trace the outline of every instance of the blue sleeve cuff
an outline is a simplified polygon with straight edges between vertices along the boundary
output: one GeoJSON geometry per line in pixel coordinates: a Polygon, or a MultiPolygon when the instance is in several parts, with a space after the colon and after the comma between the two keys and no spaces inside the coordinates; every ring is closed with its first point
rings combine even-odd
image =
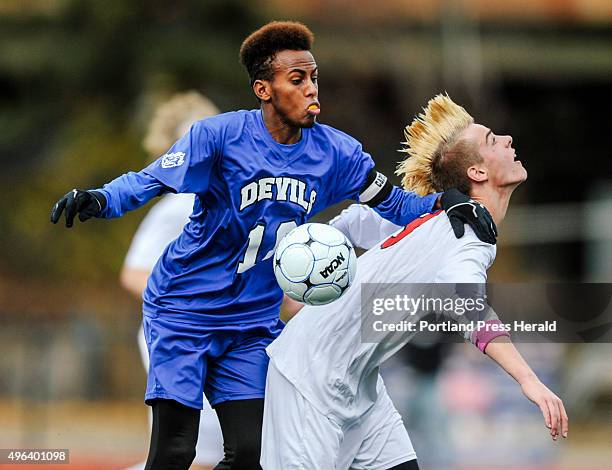
{"type": "Polygon", "coordinates": [[[395,185],[388,197],[378,205],[374,207],[374,210],[385,219],[397,225],[402,226],[407,225],[415,219],[424,214],[432,212],[437,199],[439,195],[438,193],[429,195],[423,197],[419,196],[414,193],[403,190],[395,185]]]}
{"type": "Polygon", "coordinates": [[[97,217],[102,218],[112,218],[108,216],[109,212],[109,208],[111,204],[111,195],[109,192],[102,188],[98,188],[93,190],[100,193],[105,197],[106,201],[106,205],[98,215],[97,217]]]}
{"type": "Polygon", "coordinates": [[[438,199],[443,193],[439,192],[441,193],[436,193],[429,195],[425,196],[426,199],[430,201],[430,208],[429,212],[433,212],[437,209],[434,207],[436,202],[438,199]]]}

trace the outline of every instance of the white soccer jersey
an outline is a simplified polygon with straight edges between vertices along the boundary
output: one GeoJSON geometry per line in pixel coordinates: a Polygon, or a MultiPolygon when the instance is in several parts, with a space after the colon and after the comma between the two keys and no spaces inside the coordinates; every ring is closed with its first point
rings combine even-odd
{"type": "MultiPolygon", "coordinates": [[[[455,237],[448,218],[443,211],[421,218],[394,234],[395,243],[382,249],[382,240],[358,259],[357,274],[353,285],[345,295],[330,305],[322,306],[305,306],[287,326],[282,334],[266,349],[274,365],[318,411],[341,422],[346,422],[359,417],[371,407],[382,387],[378,372],[379,365],[396,352],[415,335],[408,333],[401,335],[389,333],[385,340],[375,343],[362,343],[361,338],[361,283],[485,283],[487,270],[495,259],[496,248],[479,240],[470,227],[466,227],[465,235],[459,239],[455,237]]],[[[348,235],[359,245],[368,239],[367,232],[385,236],[378,225],[377,215],[367,214],[372,209],[356,206],[346,211],[332,223],[338,228],[354,227],[355,232],[348,235]]],[[[386,226],[389,232],[393,227],[386,226]]]]}
{"type": "Polygon", "coordinates": [[[127,267],[151,270],[169,243],[180,235],[192,212],[195,196],[191,194],[174,194],[170,193],[162,197],[150,210],[141,223],[132,241],[124,262],[127,267]]]}

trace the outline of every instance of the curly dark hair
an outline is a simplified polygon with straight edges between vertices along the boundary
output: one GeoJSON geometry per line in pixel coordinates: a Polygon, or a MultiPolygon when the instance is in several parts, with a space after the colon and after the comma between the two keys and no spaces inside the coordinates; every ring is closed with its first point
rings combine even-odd
{"type": "Polygon", "coordinates": [[[252,85],[257,79],[272,80],[273,76],[272,64],[278,52],[284,50],[309,51],[314,41],[314,36],[308,27],[301,23],[290,21],[274,21],[265,25],[248,36],[243,42],[240,49],[240,60],[247,70],[252,85]]]}

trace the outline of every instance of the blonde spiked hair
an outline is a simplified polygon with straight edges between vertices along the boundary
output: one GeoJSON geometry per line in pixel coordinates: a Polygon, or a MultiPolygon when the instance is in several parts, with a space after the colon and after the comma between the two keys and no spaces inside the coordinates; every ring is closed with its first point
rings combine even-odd
{"type": "Polygon", "coordinates": [[[157,108],[148,127],[147,133],[143,141],[143,146],[151,157],[155,158],[167,151],[179,138],[183,136],[194,122],[201,119],[219,114],[218,108],[206,97],[195,91],[189,91],[176,94],[157,108]]]}
{"type": "Polygon", "coordinates": [[[436,174],[440,168],[440,164],[448,150],[455,145],[458,135],[474,122],[474,118],[468,114],[464,108],[454,103],[447,94],[438,94],[428,102],[427,107],[404,130],[405,139],[404,146],[400,151],[407,154],[406,158],[397,165],[396,174],[402,177],[402,184],[404,188],[420,195],[425,195],[450,188],[441,187],[436,174]]]}

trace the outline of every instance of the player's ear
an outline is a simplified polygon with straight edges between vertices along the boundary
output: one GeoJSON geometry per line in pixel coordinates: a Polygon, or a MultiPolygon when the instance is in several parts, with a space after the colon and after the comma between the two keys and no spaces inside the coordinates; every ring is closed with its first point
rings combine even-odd
{"type": "Polygon", "coordinates": [[[257,98],[261,101],[266,102],[271,99],[271,95],[270,82],[266,80],[259,79],[254,81],[252,88],[257,98]]]}
{"type": "Polygon", "coordinates": [[[483,182],[487,180],[488,176],[487,171],[485,167],[481,165],[472,165],[467,170],[467,174],[470,180],[477,182],[483,182]]]}

